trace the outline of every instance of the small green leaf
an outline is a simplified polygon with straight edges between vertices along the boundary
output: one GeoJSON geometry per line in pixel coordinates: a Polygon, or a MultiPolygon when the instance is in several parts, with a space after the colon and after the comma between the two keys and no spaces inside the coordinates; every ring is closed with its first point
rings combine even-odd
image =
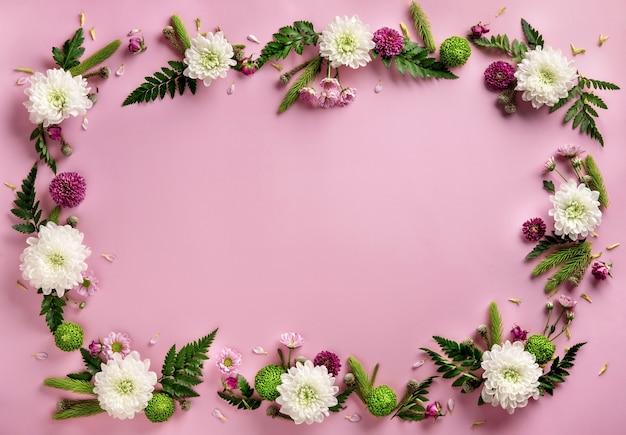
{"type": "Polygon", "coordinates": [[[543,188],[553,193],[555,192],[555,187],[553,182],[549,180],[543,180],[543,188]]]}

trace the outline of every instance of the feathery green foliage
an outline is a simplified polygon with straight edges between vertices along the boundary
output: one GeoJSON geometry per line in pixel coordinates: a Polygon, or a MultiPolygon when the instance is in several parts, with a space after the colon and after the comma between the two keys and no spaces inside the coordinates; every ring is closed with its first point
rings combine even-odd
{"type": "Polygon", "coordinates": [[[497,34],[499,35],[493,35],[489,38],[484,37],[478,38],[472,38],[470,34],[469,38],[475,45],[486,48],[491,48],[503,51],[505,53],[511,56],[513,62],[520,62],[524,57],[528,49],[527,45],[523,42],[519,41],[516,39],[511,43],[507,35],[497,34]]]}
{"type": "Polygon", "coordinates": [[[567,351],[562,360],[557,357],[552,363],[549,371],[539,378],[539,391],[542,396],[546,393],[553,396],[553,392],[557,384],[565,381],[564,377],[569,376],[569,372],[565,369],[569,369],[573,367],[577,353],[582,346],[586,344],[586,341],[573,346],[567,351]]]}
{"type": "Polygon", "coordinates": [[[321,67],[322,58],[319,55],[310,60],[304,70],[287,92],[282,102],[279,107],[278,112],[283,113],[298,99],[300,90],[308,85],[319,72],[321,67]]]}
{"type": "Polygon", "coordinates": [[[521,23],[523,32],[528,42],[529,47],[532,51],[538,46],[544,47],[544,42],[543,38],[536,29],[535,29],[525,20],[521,18],[521,23]]]}
{"type": "Polygon", "coordinates": [[[66,401],[69,402],[67,409],[56,412],[51,416],[55,420],[61,420],[80,417],[85,417],[105,412],[99,405],[98,399],[88,399],[86,400],[76,400],[66,401]]]}
{"type": "Polygon", "coordinates": [[[35,140],[35,149],[39,154],[40,159],[50,167],[54,174],[56,174],[56,163],[54,159],[50,154],[46,144],[45,130],[42,124],[39,124],[33,131],[30,136],[30,140],[35,140]]]}
{"type": "Polygon", "coordinates": [[[184,24],[179,16],[175,14],[171,18],[172,27],[174,28],[176,35],[184,48],[184,49],[188,49],[191,45],[190,40],[188,33],[184,24]]]}
{"type": "Polygon", "coordinates": [[[166,355],[162,368],[162,376],[159,380],[164,391],[169,394],[175,399],[195,397],[200,395],[192,388],[202,382],[201,376],[202,376],[203,361],[208,359],[207,355],[209,348],[215,337],[217,328],[209,334],[194,342],[185,345],[177,353],[175,344],[171,347],[166,355]]]}
{"type": "Polygon", "coordinates": [[[586,173],[591,177],[590,184],[590,188],[599,192],[599,199],[600,204],[606,208],[609,206],[609,199],[607,190],[600,170],[591,154],[588,154],[584,160],[583,163],[586,173]]]}
{"type": "Polygon", "coordinates": [[[195,95],[197,84],[196,79],[189,78],[183,75],[185,67],[184,63],[180,61],[169,61],[170,68],[162,67],[160,71],[155,72],[152,76],[145,76],[146,81],[133,91],[124,101],[122,106],[126,106],[132,104],[153,101],[158,98],[163,99],[168,93],[171,99],[176,95],[177,90],[179,95],[183,95],[186,88],[188,87],[191,93],[195,95]]]}
{"type": "Polygon", "coordinates": [[[87,371],[82,373],[88,373],[92,375],[92,376],[101,371],[102,360],[98,357],[93,355],[85,348],[81,348],[80,351],[86,370],[87,371]]]}
{"type": "Polygon", "coordinates": [[[331,412],[339,412],[346,408],[343,405],[347,399],[355,390],[353,387],[349,387],[344,390],[344,391],[340,393],[336,396],[338,403],[335,405],[329,408],[330,413],[331,412]]]}
{"type": "Polygon", "coordinates": [[[570,239],[563,239],[562,237],[556,236],[553,231],[553,236],[547,235],[535,246],[531,252],[526,255],[525,259],[533,259],[538,257],[538,256],[552,247],[555,246],[571,243],[570,239]]]}
{"type": "Polygon", "coordinates": [[[238,387],[241,392],[241,397],[234,392],[229,390],[225,390],[221,392],[218,392],[218,396],[227,401],[230,405],[235,406],[239,409],[246,409],[251,410],[256,409],[261,405],[262,401],[261,399],[253,398],[254,390],[247,381],[244,376],[238,374],[237,378],[238,382],[238,387]]]}
{"type": "Polygon", "coordinates": [[[430,22],[426,14],[420,5],[413,1],[409,8],[412,20],[415,28],[427,49],[431,53],[435,52],[437,48],[432,32],[430,22]]]}
{"type": "Polygon", "coordinates": [[[48,387],[70,391],[77,393],[87,394],[95,396],[96,395],[93,391],[94,385],[90,382],[68,378],[46,378],[44,381],[44,385],[48,387]]]}
{"type": "MultiPolygon", "coordinates": [[[[420,77],[424,79],[429,78],[455,79],[459,77],[454,74],[443,64],[434,58],[428,57],[429,51],[420,45],[405,38],[405,44],[401,53],[393,57],[381,57],[381,60],[385,67],[389,69],[393,62],[400,73],[404,76],[408,72],[414,78],[420,77]]],[[[378,57],[376,51],[371,52],[373,58],[378,57]]]]}
{"type": "Polygon", "coordinates": [[[39,207],[40,202],[36,200],[35,182],[38,170],[36,163],[31,169],[26,178],[22,181],[21,190],[16,192],[17,198],[13,203],[15,208],[11,209],[11,213],[17,217],[25,221],[25,223],[13,225],[12,228],[24,234],[31,234],[37,232],[40,225],[40,220],[42,212],[39,207]]]}
{"type": "Polygon", "coordinates": [[[437,336],[432,336],[449,359],[430,349],[426,348],[419,348],[428,354],[435,364],[439,367],[437,371],[442,374],[443,379],[448,379],[457,378],[452,384],[453,387],[461,387],[467,382],[478,385],[483,381],[479,377],[469,373],[480,368],[482,357],[482,351],[476,347],[457,342],[437,336]]]}
{"type": "Polygon", "coordinates": [[[44,295],[42,301],[40,315],[45,315],[45,319],[51,333],[54,333],[58,327],[64,320],[63,316],[64,312],[63,308],[66,304],[65,300],[53,294],[44,295]]]}
{"type": "Polygon", "coordinates": [[[412,393],[406,395],[406,397],[401,400],[397,409],[392,418],[397,416],[399,418],[406,421],[420,421],[426,418],[425,412],[426,410],[423,404],[429,401],[427,397],[429,389],[433,381],[438,376],[431,376],[420,383],[412,393]]]}
{"type": "Polygon", "coordinates": [[[359,361],[352,356],[348,356],[348,364],[353,375],[354,375],[357,385],[358,389],[356,391],[360,398],[363,400],[369,395],[372,389],[373,385],[363,367],[359,361]]]}
{"type": "Polygon", "coordinates": [[[490,338],[492,344],[501,344],[503,341],[503,334],[502,319],[497,305],[495,302],[491,302],[489,306],[489,316],[490,338]]]}
{"type": "Polygon", "coordinates": [[[576,275],[580,268],[588,264],[589,259],[591,255],[591,242],[582,242],[559,248],[550,254],[536,266],[532,273],[533,276],[537,276],[559,266],[561,267],[549,278],[544,288],[546,292],[550,293],[556,290],[557,287],[571,277],[576,275]]]}
{"type": "Polygon", "coordinates": [[[266,62],[272,59],[279,60],[287,57],[292,50],[301,55],[306,45],[317,45],[320,34],[315,31],[312,23],[307,21],[295,21],[292,26],[281,27],[278,32],[273,34],[273,41],[268,42],[263,48],[259,57],[256,61],[256,65],[257,69],[261,68],[266,62]]]}
{"type": "Polygon", "coordinates": [[[69,70],[72,76],[82,75],[84,73],[99,65],[107,59],[114,54],[121,44],[121,40],[115,40],[110,43],[93,54],[79,64],[73,67],[69,70]]]}
{"type": "Polygon", "coordinates": [[[83,29],[79,27],[71,39],[65,41],[62,48],[53,47],[52,49],[53,59],[61,69],[68,70],[80,64],[79,60],[85,50],[82,46],[84,42],[83,29]]]}

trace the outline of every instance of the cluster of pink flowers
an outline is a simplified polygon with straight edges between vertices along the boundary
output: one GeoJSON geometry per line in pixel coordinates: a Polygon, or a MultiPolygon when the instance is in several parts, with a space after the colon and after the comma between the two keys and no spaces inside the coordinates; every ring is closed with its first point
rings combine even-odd
{"type": "Polygon", "coordinates": [[[340,83],[336,78],[325,78],[320,81],[321,90],[319,92],[315,89],[310,87],[305,87],[300,90],[300,99],[312,107],[325,108],[336,107],[343,107],[353,102],[356,96],[356,88],[343,88],[340,83]]]}

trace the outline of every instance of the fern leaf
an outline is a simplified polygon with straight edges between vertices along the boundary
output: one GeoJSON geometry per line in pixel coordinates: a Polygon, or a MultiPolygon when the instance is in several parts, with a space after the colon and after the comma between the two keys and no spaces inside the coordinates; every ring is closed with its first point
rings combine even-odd
{"type": "Polygon", "coordinates": [[[94,384],[83,380],[70,379],[66,378],[46,378],[44,381],[44,385],[53,388],[60,389],[68,391],[96,396],[97,395],[93,392],[94,384]]]}
{"type": "Polygon", "coordinates": [[[217,392],[218,396],[227,402],[231,405],[241,409],[253,410],[259,408],[262,403],[262,400],[254,398],[248,397],[241,397],[231,392],[217,392]]]}
{"type": "Polygon", "coordinates": [[[533,28],[526,20],[522,19],[521,22],[523,32],[528,42],[529,47],[532,51],[538,46],[544,46],[544,42],[543,38],[536,29],[533,28]]]}
{"type": "Polygon", "coordinates": [[[562,360],[557,357],[552,363],[549,372],[543,375],[539,379],[539,390],[541,395],[548,393],[549,395],[553,395],[553,391],[558,383],[561,383],[565,381],[565,377],[569,376],[569,372],[565,369],[573,368],[576,356],[579,350],[587,342],[582,342],[573,346],[567,351],[562,360]]]}
{"type": "Polygon", "coordinates": [[[66,304],[65,300],[53,294],[44,295],[42,301],[40,315],[45,315],[45,319],[51,333],[54,333],[58,327],[64,320],[63,313],[63,308],[66,304]]]}
{"type": "Polygon", "coordinates": [[[146,76],[143,83],[129,94],[122,104],[122,106],[153,101],[158,98],[163,99],[168,94],[172,99],[175,95],[177,90],[179,95],[183,95],[184,91],[188,87],[191,93],[195,95],[196,89],[196,79],[192,79],[184,76],[182,62],[174,61],[169,62],[172,69],[164,67],[159,71],[155,72],[152,76],[146,76]]]}
{"type": "Polygon", "coordinates": [[[86,369],[86,372],[93,375],[101,371],[102,360],[96,356],[92,355],[88,350],[84,348],[80,348],[80,352],[86,369]]]}
{"type": "Polygon", "coordinates": [[[348,388],[347,388],[342,392],[336,396],[338,403],[335,405],[329,408],[330,413],[331,412],[339,412],[346,408],[343,405],[349,396],[354,392],[354,388],[350,387],[348,388]]]}
{"type": "Polygon", "coordinates": [[[321,56],[318,55],[309,61],[303,72],[289,89],[279,107],[278,112],[281,113],[285,112],[299,97],[301,89],[307,86],[319,72],[321,67],[321,56]]]}

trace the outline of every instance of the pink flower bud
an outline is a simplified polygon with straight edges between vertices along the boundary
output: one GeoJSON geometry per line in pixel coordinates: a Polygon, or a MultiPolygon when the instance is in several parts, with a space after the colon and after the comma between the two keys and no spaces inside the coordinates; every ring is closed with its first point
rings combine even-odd
{"type": "Polygon", "coordinates": [[[256,62],[251,59],[250,57],[247,57],[242,60],[241,65],[241,72],[245,75],[250,75],[255,73],[256,71],[256,62]]]}

